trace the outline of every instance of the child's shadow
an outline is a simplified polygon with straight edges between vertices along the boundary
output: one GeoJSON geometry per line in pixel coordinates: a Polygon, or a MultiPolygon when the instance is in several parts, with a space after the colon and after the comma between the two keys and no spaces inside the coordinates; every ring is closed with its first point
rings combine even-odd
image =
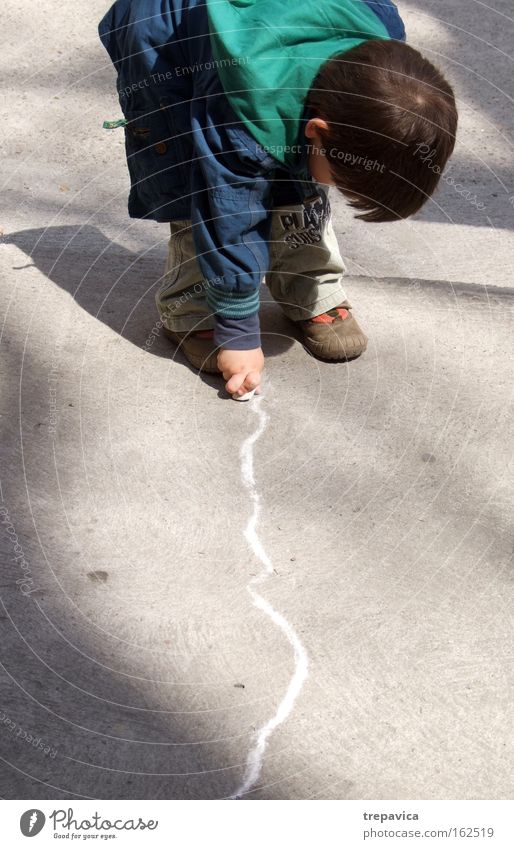
{"type": "MultiPolygon", "coordinates": [[[[26,265],[14,265],[14,271],[34,264],[47,277],[70,294],[82,308],[136,346],[153,355],[168,358],[172,357],[179,363],[193,370],[184,357],[161,332],[155,302],[155,293],[162,279],[165,249],[165,242],[137,254],[114,242],[109,241],[97,227],[86,225],[28,229],[5,236],[3,242],[17,245],[31,260],[26,265]]],[[[293,344],[295,337],[294,326],[284,318],[279,308],[270,301],[269,293],[263,289],[261,312],[264,351],[266,356],[274,356],[282,353],[293,344]]],[[[219,383],[216,377],[205,375],[204,379],[212,385],[219,383]]]]}

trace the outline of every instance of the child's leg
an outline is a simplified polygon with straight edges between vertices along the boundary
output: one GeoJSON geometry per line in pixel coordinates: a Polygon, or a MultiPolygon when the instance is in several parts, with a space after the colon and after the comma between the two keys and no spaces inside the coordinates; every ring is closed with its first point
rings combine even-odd
{"type": "Polygon", "coordinates": [[[208,307],[205,296],[205,282],[197,259],[193,239],[191,221],[170,221],[171,234],[163,281],[156,295],[156,301],[165,334],[179,346],[190,363],[198,369],[214,373],[218,372],[216,352],[213,348],[213,338],[214,318],[208,307]]]}
{"type": "Polygon", "coordinates": [[[266,276],[266,283],[273,297],[281,306],[285,314],[293,321],[307,320],[338,305],[347,298],[341,283],[345,269],[330,218],[330,207],[326,191],[320,187],[319,196],[303,203],[285,206],[273,210],[272,219],[270,251],[270,271],[266,276]]]}
{"type": "Polygon", "coordinates": [[[162,283],[156,295],[156,304],[165,327],[169,330],[180,333],[209,330],[214,328],[214,319],[206,303],[204,279],[197,260],[193,239],[191,221],[170,221],[171,231],[168,254],[162,283]]]}
{"type": "Polygon", "coordinates": [[[266,283],[273,297],[280,305],[286,316],[299,324],[307,347],[319,357],[336,360],[350,359],[360,355],[366,349],[367,339],[353,315],[342,284],[345,268],[330,218],[330,207],[325,187],[317,186],[319,196],[299,204],[278,207],[273,211],[270,247],[270,270],[266,277],[266,283]]]}

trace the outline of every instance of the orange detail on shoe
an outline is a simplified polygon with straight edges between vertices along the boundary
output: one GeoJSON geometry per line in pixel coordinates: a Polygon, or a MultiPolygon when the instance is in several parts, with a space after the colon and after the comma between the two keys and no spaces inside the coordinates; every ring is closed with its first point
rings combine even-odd
{"type": "Polygon", "coordinates": [[[346,319],[349,315],[349,313],[347,309],[343,308],[337,308],[337,312],[339,316],[342,320],[346,319]]]}
{"type": "Polygon", "coordinates": [[[331,324],[339,318],[339,319],[343,320],[348,317],[349,313],[347,309],[339,307],[333,309],[328,312],[330,313],[324,313],[309,320],[316,323],[327,323],[331,324]]]}

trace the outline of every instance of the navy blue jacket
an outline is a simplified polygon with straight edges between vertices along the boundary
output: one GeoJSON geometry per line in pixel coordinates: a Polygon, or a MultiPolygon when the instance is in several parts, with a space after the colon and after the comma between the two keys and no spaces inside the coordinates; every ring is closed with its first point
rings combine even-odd
{"type": "MultiPolygon", "coordinates": [[[[221,85],[212,54],[205,0],[117,0],[98,26],[100,36],[118,73],[117,83],[121,108],[128,123],[126,130],[126,153],[131,181],[129,216],[164,221],[191,219],[198,261],[205,281],[207,304],[216,317],[216,342],[230,348],[258,347],[259,286],[268,268],[268,245],[272,208],[278,204],[295,203],[314,193],[305,150],[294,169],[285,169],[255,141],[235,115],[221,85]],[[241,336],[241,330],[258,335],[241,336]]],[[[400,16],[391,0],[365,0],[382,20],[393,38],[405,38],[400,16]]],[[[298,143],[306,148],[303,129],[298,143]]],[[[306,111],[301,128],[309,117],[306,111]]]]}

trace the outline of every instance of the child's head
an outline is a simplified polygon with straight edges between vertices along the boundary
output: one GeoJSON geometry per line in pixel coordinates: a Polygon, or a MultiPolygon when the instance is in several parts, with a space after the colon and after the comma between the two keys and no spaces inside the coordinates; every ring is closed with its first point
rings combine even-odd
{"type": "Polygon", "coordinates": [[[360,213],[359,217],[369,221],[384,221],[404,218],[416,212],[434,191],[447,161],[453,150],[457,125],[457,112],[452,88],[438,70],[415,49],[400,41],[372,39],[364,42],[344,54],[334,57],[323,65],[312,86],[308,102],[313,118],[307,123],[305,132],[311,147],[309,166],[314,180],[334,184],[360,213]]]}

